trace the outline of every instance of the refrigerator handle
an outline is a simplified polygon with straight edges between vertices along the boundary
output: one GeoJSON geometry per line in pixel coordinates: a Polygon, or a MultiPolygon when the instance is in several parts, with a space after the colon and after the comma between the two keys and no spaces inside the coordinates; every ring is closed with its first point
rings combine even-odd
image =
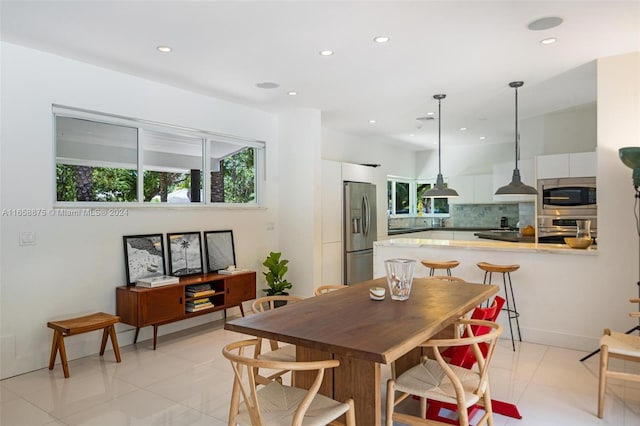
{"type": "Polygon", "coordinates": [[[369,202],[366,192],[363,196],[363,207],[364,229],[364,237],[368,237],[369,232],[370,228],[370,209],[369,202]]]}

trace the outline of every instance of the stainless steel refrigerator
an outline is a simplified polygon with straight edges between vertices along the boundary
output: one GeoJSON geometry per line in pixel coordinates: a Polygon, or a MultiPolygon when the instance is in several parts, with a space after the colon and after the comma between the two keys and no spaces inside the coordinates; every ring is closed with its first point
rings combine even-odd
{"type": "Polygon", "coordinates": [[[343,222],[345,248],[344,269],[344,284],[350,284],[373,279],[373,242],[377,240],[376,190],[376,186],[372,184],[355,182],[344,182],[344,224],[343,222]]]}

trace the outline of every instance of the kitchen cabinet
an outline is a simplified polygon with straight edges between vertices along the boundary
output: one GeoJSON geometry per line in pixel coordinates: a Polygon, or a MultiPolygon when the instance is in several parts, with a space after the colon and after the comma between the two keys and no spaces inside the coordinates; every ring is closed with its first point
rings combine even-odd
{"type": "Polygon", "coordinates": [[[459,197],[450,199],[449,204],[473,204],[494,203],[493,196],[493,174],[480,174],[482,175],[454,176],[449,178],[449,186],[458,192],[459,197]]]}
{"type": "Polygon", "coordinates": [[[536,171],[537,179],[573,177],[581,177],[596,176],[597,172],[596,156],[596,152],[585,152],[581,153],[573,153],[546,155],[536,157],[536,171]]]}
{"type": "Polygon", "coordinates": [[[342,247],[342,241],[336,242],[322,243],[322,267],[321,284],[341,284],[343,280],[342,271],[343,252],[342,247]]]}
{"type": "Polygon", "coordinates": [[[342,163],[342,181],[349,181],[367,183],[374,183],[374,168],[357,164],[349,163],[342,163]]]}
{"type": "MultiPolygon", "coordinates": [[[[515,166],[515,162],[510,162],[506,163],[500,163],[493,166],[493,202],[529,202],[535,200],[535,195],[495,195],[495,191],[499,188],[508,184],[512,181],[513,171],[515,166]]],[[[534,168],[535,168],[533,159],[527,159],[518,161],[518,168],[520,172],[521,179],[524,184],[531,186],[535,188],[537,185],[535,177],[534,168]]]]}
{"type": "Polygon", "coordinates": [[[342,163],[328,160],[322,160],[322,179],[321,202],[322,243],[337,242],[342,242],[342,210],[343,196],[342,173],[342,163]]]}

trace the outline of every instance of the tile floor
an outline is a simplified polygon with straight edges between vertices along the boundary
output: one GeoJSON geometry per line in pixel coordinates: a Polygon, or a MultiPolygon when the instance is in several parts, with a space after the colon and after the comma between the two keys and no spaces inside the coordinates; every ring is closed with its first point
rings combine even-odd
{"type": "MultiPolygon", "coordinates": [[[[0,381],[0,422],[1,426],[28,425],[195,425],[224,426],[226,422],[232,375],[228,362],[222,357],[221,347],[243,336],[222,329],[222,321],[160,337],[157,351],[152,350],[150,341],[122,347],[122,363],[117,364],[111,350],[102,358],[96,355],[69,362],[71,377],[65,380],[59,363],[51,372],[47,368],[0,381]]],[[[640,383],[612,381],[607,390],[605,420],[596,418],[598,355],[583,363],[579,362],[584,352],[526,343],[519,344],[515,353],[511,349],[511,341],[501,340],[492,368],[491,381],[493,398],[516,403],[524,419],[520,420],[494,415],[495,426],[512,425],[640,425],[640,383]]],[[[382,374],[385,385],[389,369],[383,365],[382,374]]],[[[637,368],[625,363],[617,363],[620,368],[637,368]]]]}

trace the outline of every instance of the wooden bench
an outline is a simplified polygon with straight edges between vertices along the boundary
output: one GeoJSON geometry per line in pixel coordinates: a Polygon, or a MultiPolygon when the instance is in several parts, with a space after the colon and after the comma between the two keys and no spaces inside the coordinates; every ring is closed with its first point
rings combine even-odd
{"type": "Polygon", "coordinates": [[[58,351],[60,352],[60,356],[65,378],[70,377],[68,366],[64,341],[64,337],[103,329],[103,333],[100,353],[101,357],[105,351],[107,340],[110,335],[112,345],[117,362],[121,362],[121,358],[114,325],[121,321],[118,316],[100,312],[91,315],[63,320],[48,322],[47,326],[54,330],[51,354],[50,358],[49,369],[53,369],[58,351]]]}

